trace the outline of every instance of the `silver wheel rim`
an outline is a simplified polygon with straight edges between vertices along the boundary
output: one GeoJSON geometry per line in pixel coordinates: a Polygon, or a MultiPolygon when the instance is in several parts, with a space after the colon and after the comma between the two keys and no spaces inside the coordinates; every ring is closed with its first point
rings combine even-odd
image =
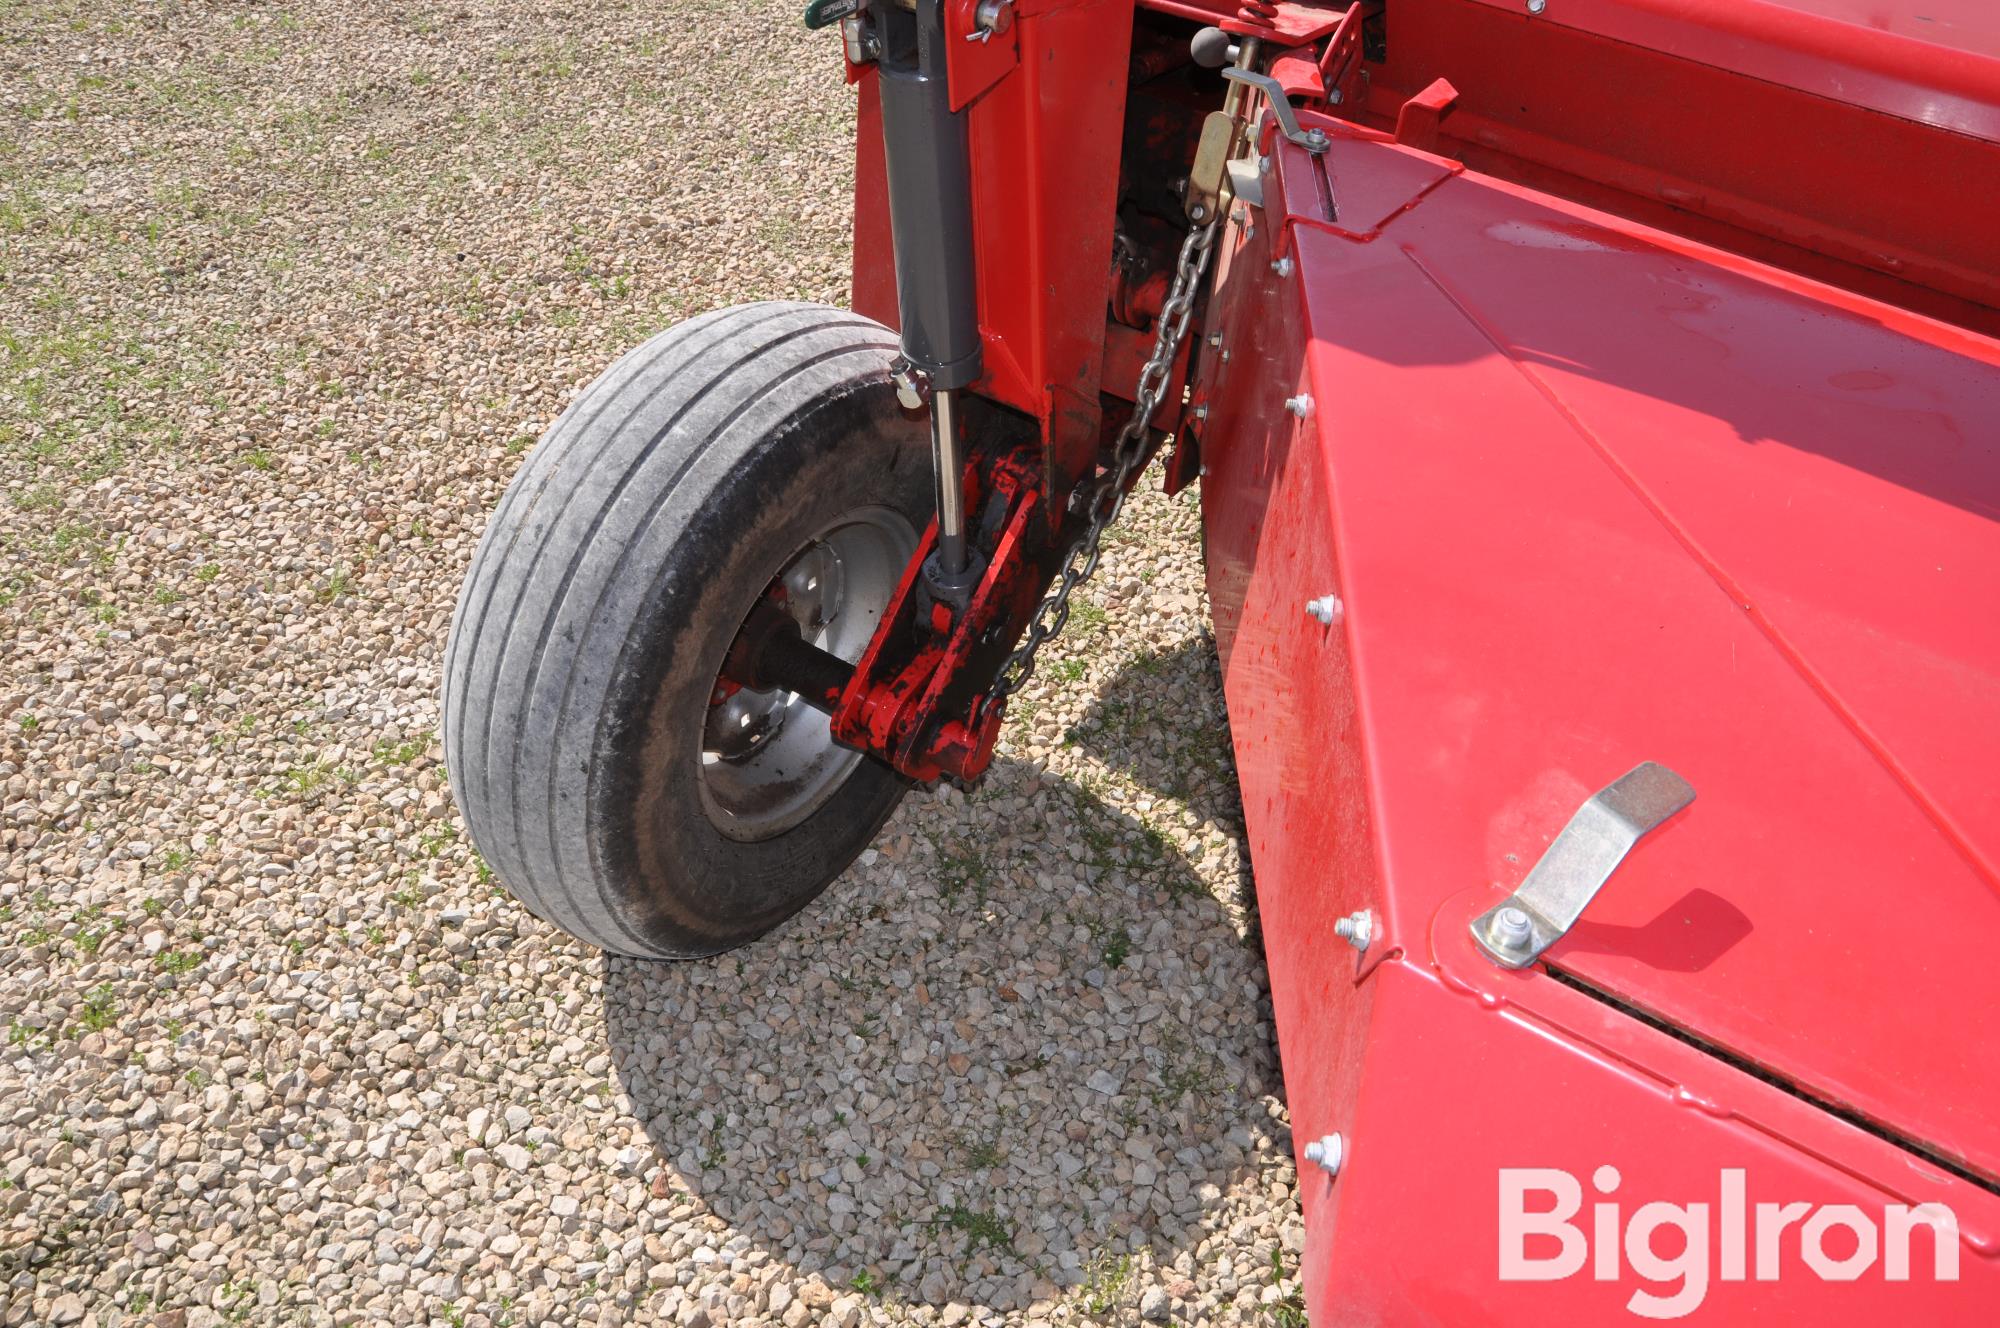
{"type": "MultiPolygon", "coordinates": [[[[789,692],[730,689],[718,678],[718,691],[730,693],[710,705],[704,720],[699,782],[704,809],[715,827],[733,840],[767,840],[796,826],[828,801],[864,759],[860,753],[833,742],[828,717],[789,692]]],[[[857,661],[874,634],[917,544],[917,535],[908,520],[891,508],[871,506],[848,512],[800,547],[766,585],[765,595],[782,587],[784,607],[797,622],[805,639],[850,663],[857,661]]]]}

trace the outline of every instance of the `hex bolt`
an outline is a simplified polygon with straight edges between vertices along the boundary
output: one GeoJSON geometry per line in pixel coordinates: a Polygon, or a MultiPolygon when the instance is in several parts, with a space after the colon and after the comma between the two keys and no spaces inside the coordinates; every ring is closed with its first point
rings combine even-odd
{"type": "Polygon", "coordinates": [[[1544,12],[1546,8],[1547,0],[1526,0],[1526,7],[1529,13],[1538,15],[1544,12]]]}
{"type": "Polygon", "coordinates": [[[1242,207],[1238,207],[1232,210],[1231,217],[1232,223],[1239,227],[1243,226],[1247,218],[1247,211],[1242,207]]]}
{"type": "Polygon", "coordinates": [[[1271,163],[1271,157],[1267,154],[1260,154],[1257,163],[1259,174],[1265,174],[1269,172],[1271,163]]]}
{"type": "Polygon", "coordinates": [[[1205,204],[1197,202],[1189,208],[1189,217],[1196,222],[1202,222],[1207,218],[1208,210],[1205,204]]]}
{"type": "Polygon", "coordinates": [[[1344,1160],[1344,1143],[1341,1133],[1335,1132],[1320,1139],[1308,1142],[1304,1149],[1304,1159],[1317,1165],[1330,1176],[1337,1176],[1344,1160]]]}
{"type": "Polygon", "coordinates": [[[1314,127],[1304,135],[1305,141],[1304,146],[1316,154],[1325,152],[1331,141],[1323,130],[1314,127]]]}
{"type": "Polygon", "coordinates": [[[1299,419],[1304,419],[1311,414],[1313,407],[1313,398],[1305,393],[1300,395],[1288,398],[1285,403],[1285,409],[1299,419]]]}
{"type": "Polygon", "coordinates": [[[1308,601],[1306,608],[1307,614],[1325,626],[1331,626],[1342,617],[1344,610],[1342,602],[1337,595],[1329,594],[1308,601]]]}
{"type": "Polygon", "coordinates": [[[1195,406],[1190,413],[1192,418],[1198,422],[1205,422],[1209,413],[1208,405],[1203,405],[1195,406]]]}
{"type": "Polygon", "coordinates": [[[1335,922],[1335,932],[1348,941],[1357,951],[1365,951],[1372,941],[1373,921],[1371,911],[1363,908],[1335,922]]]}
{"type": "Polygon", "coordinates": [[[1532,923],[1527,913],[1519,907],[1510,905],[1501,908],[1494,915],[1489,926],[1489,937],[1498,948],[1517,951],[1526,949],[1532,941],[1533,933],[1532,923]]]}
{"type": "Polygon", "coordinates": [[[1272,263],[1272,271],[1280,278],[1289,278],[1293,269],[1293,264],[1290,256],[1284,256],[1272,263]]]}

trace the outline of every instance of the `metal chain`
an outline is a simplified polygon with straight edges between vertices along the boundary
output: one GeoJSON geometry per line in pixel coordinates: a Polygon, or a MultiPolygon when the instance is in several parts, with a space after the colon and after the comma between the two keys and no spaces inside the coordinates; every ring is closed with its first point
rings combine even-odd
{"type": "Polygon", "coordinates": [[[1133,413],[1114,443],[1112,464],[1100,475],[1090,501],[1088,522],[1082,537],[1067,556],[1061,574],[1038,607],[1023,640],[1002,665],[986,704],[999,704],[1027,683],[1035,671],[1037,652],[1047,640],[1061,631],[1069,618],[1071,594],[1094,573],[1099,563],[1101,535],[1120,515],[1135,474],[1146,455],[1144,438],[1164,394],[1189,324],[1219,226],[1217,219],[1190,231],[1179,252],[1176,276],[1157,319],[1155,345],[1139,376],[1133,413]]]}

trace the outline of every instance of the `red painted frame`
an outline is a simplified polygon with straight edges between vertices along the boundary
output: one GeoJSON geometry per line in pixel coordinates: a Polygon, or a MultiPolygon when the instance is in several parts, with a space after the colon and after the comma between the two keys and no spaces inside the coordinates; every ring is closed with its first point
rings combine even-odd
{"type": "MultiPolygon", "coordinates": [[[[984,375],[973,390],[1034,420],[1047,458],[1047,491],[1065,495],[1093,465],[1101,434],[1102,370],[1133,10],[1128,0],[1024,0],[997,57],[1013,63],[968,104],[977,279],[984,375]]],[[[854,308],[893,327],[897,320],[875,74],[866,66],[856,69],[858,102],[854,308]]],[[[968,46],[969,4],[949,8],[957,46],[968,46]]]]}
{"type": "MultiPolygon", "coordinates": [[[[1552,0],[1537,13],[1511,0],[1390,0],[1386,60],[1357,59],[1362,26],[1339,6],[1281,3],[1259,21],[1209,0],[1152,0],[1142,7],[1303,47],[1279,63],[1295,98],[1332,97],[1352,124],[1305,116],[1371,153],[1319,163],[1263,133],[1274,166],[1251,234],[1232,228],[1202,333],[1220,336],[1186,372],[1201,427],[1209,574],[1296,1141],[1342,1131],[1351,1149],[1337,1178],[1301,1159],[1307,1301],[1318,1323],[1613,1323],[1627,1318],[1630,1279],[1508,1285],[1494,1271],[1496,1176],[1503,1166],[1617,1167],[1633,1200],[1701,1201],[1721,1168],[1746,1168],[1759,1197],[1823,1204],[1946,1201],[1960,1218],[1964,1276],[1954,1283],[1716,1282],[1697,1322],[1992,1323],[2000,1314],[2000,1165],[1989,1111],[1948,1109],[1980,1086],[1986,1000],[1965,957],[1994,921],[1961,901],[1945,945],[1932,907],[1889,952],[1944,958],[1909,970],[1909,988],[1942,992],[1943,1043],[1897,1045],[1822,946],[1722,990],[1661,975],[1632,949],[1558,948],[1549,969],[1504,973],[1473,952],[1465,925],[1525,868],[1467,851],[1561,729],[1548,712],[1480,708],[1456,737],[1434,713],[1450,693],[1384,688],[1381,678],[1506,670],[1522,645],[1474,614],[1415,654],[1397,653],[1433,598],[1500,572],[1504,559],[1454,564],[1447,522],[1426,574],[1385,589],[1367,573],[1385,527],[1342,519],[1356,454],[1474,515],[1517,514],[1526,540],[1560,522],[1588,527],[1606,493],[1649,494],[1640,463],[1604,443],[1599,487],[1548,505],[1494,483],[1470,492],[1423,468],[1412,442],[1448,436],[1468,462],[1539,444],[1565,363],[1520,353],[1448,272],[1426,270],[1400,237],[1473,185],[1514,203],[1486,223],[1580,256],[1536,298],[1590,318],[1593,246],[1652,245],[1658,272],[1689,264],[1777,291],[1763,305],[1731,287],[1715,300],[1855,329],[1855,355],[1875,356],[1886,336],[2000,370],[2000,348],[1977,334],[1999,326],[2000,45],[1861,30],[1852,0],[1552,0]],[[1481,330],[1497,364],[1399,362],[1342,333],[1355,319],[1419,346],[1481,330]],[[1362,907],[1376,915],[1375,942],[1359,956],[1334,932],[1335,919],[1362,907]],[[1872,1080],[1861,1060],[1808,1062],[1852,1037],[1891,1063],[1872,1080]],[[1300,609],[1333,591],[1354,616],[1325,628],[1300,609]],[[1783,1010],[1784,1035],[1758,1039],[1743,1018],[1783,1010]],[[1672,231],[1683,247],[1575,203],[1672,231]],[[1530,413],[1517,410],[1524,379],[1544,394],[1530,413]],[[1713,1045],[1662,1032],[1640,1009],[1713,1045]],[[1340,212],[1321,216],[1320,170],[1340,212]],[[1559,199],[1576,230],[1547,222],[1559,199]]],[[[1109,264],[1131,7],[1026,0],[1011,44],[967,54],[986,397],[1033,420],[1049,494],[1086,472],[1102,437],[1101,404],[1136,370],[1134,337],[1108,328],[1109,264]]],[[[1965,748],[1891,707],[1881,724],[1842,700],[1863,749],[1936,816],[1876,825],[1877,844],[1905,835],[1930,872],[1984,879],[2000,824],[1953,782],[1965,748]]],[[[872,75],[859,70],[855,307],[891,323],[895,314],[872,75]]],[[[1688,859],[1699,833],[1643,850],[1592,919],[1657,906],[1677,870],[1721,870],[1738,855],[1688,859]]],[[[1919,367],[1907,389],[1970,439],[2000,437],[2000,409],[1919,367]]],[[[1648,683],[1646,657],[1591,649],[1587,623],[1565,677],[1574,697],[1648,683]]],[[[1753,901],[1777,937],[1812,931],[1811,893],[1794,882],[1753,901]]],[[[1932,588],[1872,577],[1868,601],[1939,619],[1932,588]]],[[[973,656],[963,631],[909,677],[932,693],[973,656]]],[[[1726,810],[1755,759],[1718,757],[1696,782],[1726,810]]],[[[1944,465],[1928,496],[1975,511],[1984,492],[1944,465]]],[[[1620,772],[1609,758],[1649,735],[1605,726],[1598,781],[1620,772]]],[[[1501,597],[1520,614],[1561,601],[1554,582],[1501,597]]],[[[909,741],[909,710],[876,706],[880,741],[909,741]]],[[[1669,576],[1641,558],[1630,569],[1633,595],[1660,593],[1669,576]]],[[[1532,822],[1552,834],[1567,786],[1541,790],[1532,822]]],[[[1635,418],[1652,416],[1643,385],[1611,375],[1597,394],[1628,392],[1635,418]]],[[[1781,375],[1737,404],[1754,420],[1762,399],[1805,390],[1781,375]]],[[[1818,674],[1824,692],[1866,696],[1870,676],[1818,674]]],[[[1802,362],[1855,388],[1878,368],[1802,362]]],[[[1755,620],[1732,630],[1782,648],[1791,638],[1755,620]]],[[[1690,417],[1709,426],[1735,418],[1720,397],[1690,417]]],[[[1977,538],[1956,567],[1987,576],[1977,538]]],[[[1858,472],[1850,492],[1908,481],[1858,472]]],[[[1676,926],[1715,927],[1718,914],[1687,913],[1676,926]]]]}

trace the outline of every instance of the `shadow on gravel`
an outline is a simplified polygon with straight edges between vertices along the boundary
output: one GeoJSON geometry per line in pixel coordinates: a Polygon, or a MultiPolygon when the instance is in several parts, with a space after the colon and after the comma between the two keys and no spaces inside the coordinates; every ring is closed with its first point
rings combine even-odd
{"type": "MultiPolygon", "coordinates": [[[[1235,776],[1219,662],[1213,637],[1205,633],[1160,653],[1139,652],[1100,689],[1084,716],[1067,737],[1144,788],[1184,803],[1199,821],[1217,828],[1233,847],[1243,869],[1231,874],[1232,900],[1247,925],[1246,945],[1261,956],[1262,943],[1239,788],[1235,776]]],[[[1263,1022],[1271,1064],[1279,1061],[1274,1026],[1268,1018],[1263,1022]]],[[[1205,891],[1208,887],[1189,874],[1192,885],[1205,891]]]]}
{"type": "Polygon", "coordinates": [[[1262,960],[1233,889],[1249,890],[1211,650],[1201,643],[1121,672],[1070,737],[1138,786],[1105,780],[1100,788],[1003,758],[975,797],[913,795],[863,860],[799,918],[762,942],[717,960],[673,966],[607,961],[606,1020],[620,1082],[663,1160],[653,1191],[705,1205],[724,1222],[714,1247],[655,1251],[670,1266],[724,1261],[739,1269],[735,1302],[708,1306],[713,1323],[788,1309],[768,1284],[791,1283],[817,1309],[836,1294],[1014,1312],[1068,1296],[1095,1313],[1136,1302],[1133,1255],[1145,1248],[1170,1286],[1206,1237],[1240,1226],[1245,1208],[1265,1213],[1288,1153],[1262,960]],[[1154,807],[1168,791],[1194,814],[1154,807]]]}

